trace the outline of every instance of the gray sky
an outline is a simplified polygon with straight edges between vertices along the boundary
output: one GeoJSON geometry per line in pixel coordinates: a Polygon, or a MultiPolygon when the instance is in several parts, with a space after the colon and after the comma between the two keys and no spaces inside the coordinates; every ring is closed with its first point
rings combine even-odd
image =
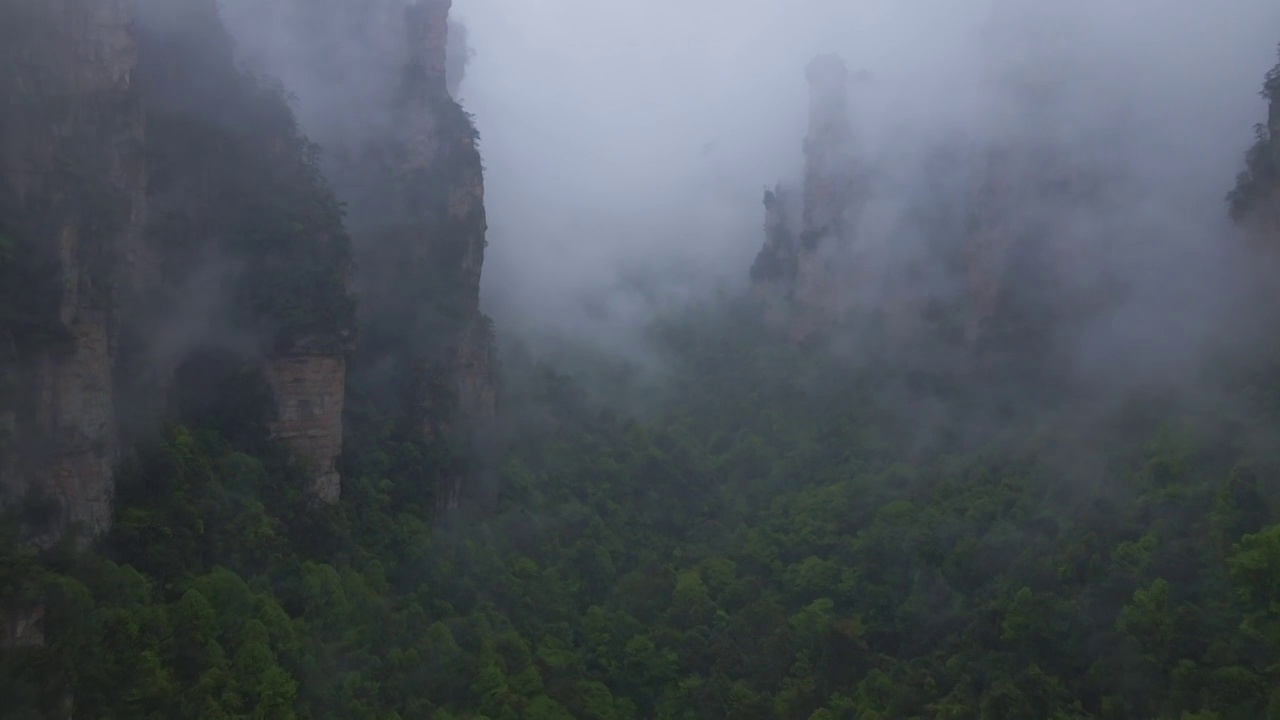
{"type": "Polygon", "coordinates": [[[1266,116],[1257,92],[1280,36],[1280,7],[1267,0],[1106,0],[1002,2],[1011,29],[1004,42],[980,35],[992,14],[993,0],[682,0],[455,0],[455,16],[467,24],[476,54],[460,95],[480,127],[487,172],[490,249],[485,271],[485,301],[501,321],[548,323],[588,332],[593,321],[616,326],[646,316],[652,308],[616,287],[617,276],[642,266],[672,264],[698,280],[665,288],[668,300],[722,281],[742,281],[761,242],[761,190],[779,179],[797,176],[806,110],[805,63],[818,52],[838,51],[852,69],[868,69],[874,80],[855,94],[860,132],[868,156],[891,168],[908,168],[921,149],[954,137],[1001,137],[1010,122],[992,79],[1011,73],[1060,72],[1070,79],[1057,114],[1062,133],[1104,129],[1124,118],[1143,131],[1122,133],[1116,147],[1098,148],[1133,171],[1146,195],[1135,214],[1176,214],[1180,233],[1197,226],[1196,243],[1212,232],[1255,124],[1266,116]],[[573,309],[581,295],[606,297],[611,313],[582,315],[573,309]]]}

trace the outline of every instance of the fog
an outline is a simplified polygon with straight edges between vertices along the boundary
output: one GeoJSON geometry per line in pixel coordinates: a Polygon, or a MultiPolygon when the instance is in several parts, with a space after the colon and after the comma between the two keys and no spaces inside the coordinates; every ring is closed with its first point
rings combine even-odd
{"type": "MultiPolygon", "coordinates": [[[[1159,0],[1015,2],[1011,0],[804,0],[790,4],[757,0],[454,0],[453,19],[465,25],[474,53],[457,95],[478,124],[486,172],[489,242],[481,298],[503,337],[561,337],[634,350],[637,331],[659,312],[719,292],[741,292],[753,257],[763,242],[763,190],[779,181],[799,185],[808,106],[804,67],[818,53],[837,52],[861,78],[851,90],[859,161],[875,182],[857,237],[873,277],[897,258],[928,258],[938,243],[963,242],[962,228],[934,230],[929,243],[903,227],[906,210],[926,204],[929,184],[971,184],[983,151],[1017,141],[1051,149],[1071,168],[1108,176],[1102,203],[1079,207],[1026,205],[1017,212],[1050,218],[1061,246],[1058,273],[1084,293],[1102,274],[1121,279],[1126,300],[1096,320],[1071,348],[1082,371],[1107,377],[1119,367],[1174,377],[1186,372],[1211,333],[1240,320],[1250,262],[1241,254],[1223,202],[1266,110],[1256,91],[1274,62],[1280,7],[1266,0],[1219,3],[1159,0]],[[940,149],[954,150],[963,161],[954,182],[938,176],[930,163],[940,149]]],[[[344,132],[378,133],[377,106],[389,78],[386,47],[397,45],[402,0],[330,4],[334,13],[246,0],[223,0],[225,15],[246,60],[262,64],[296,94],[302,125],[322,143],[344,132]]],[[[944,276],[924,274],[935,295],[955,293],[944,276]]],[[[886,301],[875,283],[858,288],[865,302],[886,301]]]]}
{"type": "MultiPolygon", "coordinates": [[[[967,0],[761,2],[757,0],[684,2],[457,0],[454,14],[467,24],[476,53],[460,95],[480,127],[486,161],[491,250],[485,273],[485,299],[502,324],[590,335],[614,332],[651,314],[654,303],[675,302],[718,285],[741,286],[762,238],[761,190],[779,180],[798,176],[807,105],[803,67],[816,53],[834,51],[872,77],[852,94],[860,143],[869,163],[895,177],[898,191],[909,195],[923,153],[941,144],[986,141],[1035,130],[1128,174],[1122,217],[1109,218],[1107,231],[1123,228],[1128,251],[1113,257],[1137,285],[1153,282],[1153,268],[1169,282],[1189,284],[1169,296],[1198,298],[1179,311],[1195,312],[1216,295],[1195,285],[1229,259],[1223,201],[1265,108],[1256,94],[1263,74],[1273,63],[1280,8],[1264,0],[1217,3],[1160,1],[996,3],[967,0]],[[1064,82],[1038,118],[1020,118],[1007,90],[1009,81],[1056,76],[1064,82]],[[662,291],[643,296],[618,280],[647,267],[666,281],[662,291]]],[[[1182,330],[1176,323],[1151,327],[1121,314],[1112,321],[1165,338],[1182,330]]]]}

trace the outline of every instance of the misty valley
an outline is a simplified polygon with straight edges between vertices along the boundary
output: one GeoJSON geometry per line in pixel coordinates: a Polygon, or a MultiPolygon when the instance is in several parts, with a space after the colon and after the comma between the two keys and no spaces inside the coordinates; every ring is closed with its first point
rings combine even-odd
{"type": "Polygon", "coordinates": [[[842,2],[416,0],[0,0],[0,719],[534,720],[1280,720],[1280,8],[1265,0],[1201,6],[1161,0],[842,2]]]}

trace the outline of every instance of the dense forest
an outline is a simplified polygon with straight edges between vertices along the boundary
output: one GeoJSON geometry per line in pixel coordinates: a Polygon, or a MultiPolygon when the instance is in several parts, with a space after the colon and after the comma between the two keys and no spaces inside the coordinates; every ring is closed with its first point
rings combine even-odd
{"type": "MultiPolygon", "coordinates": [[[[1247,354],[1223,352],[1187,387],[1098,392],[1042,371],[958,373],[904,360],[861,323],[854,354],[838,328],[800,344],[770,323],[748,298],[721,297],[665,314],[646,333],[653,360],[642,365],[586,353],[552,364],[514,340],[503,348],[498,419],[476,442],[410,431],[399,407],[359,396],[347,409],[340,502],[323,503],[308,491],[312,479],[270,429],[280,411],[266,382],[243,357],[211,353],[179,366],[162,428],[122,456],[110,530],[87,548],[72,532],[47,549],[24,541],[40,507],[21,506],[0,521],[0,604],[9,634],[21,617],[40,616],[43,642],[7,642],[0,654],[0,718],[173,718],[527,720],[857,719],[1250,720],[1280,715],[1280,349],[1251,344],[1247,354]],[[466,476],[457,510],[442,512],[439,497],[466,476]]],[[[322,247],[273,246],[281,256],[257,257],[235,294],[237,312],[272,322],[255,336],[266,345],[296,345],[316,335],[342,338],[357,314],[345,292],[349,244],[311,143],[295,127],[281,89],[240,74],[223,79],[224,100],[252,109],[237,119],[274,129],[275,145],[296,146],[301,163],[212,130],[181,112],[180,96],[144,108],[159,139],[147,160],[159,182],[215,186],[232,204],[169,217],[152,231],[182,239],[200,233],[247,239],[228,254],[262,252],[255,238],[328,236],[322,247]],[[165,175],[181,152],[220,170],[211,177],[165,175]]],[[[1223,214],[1268,201],[1276,173],[1269,130],[1265,126],[1223,214]]],[[[1012,329],[993,343],[1038,369],[1012,329]]],[[[14,242],[0,233],[0,282],[9,277],[14,242]]],[[[1276,93],[1280,67],[1265,79],[1268,98],[1276,93]]]]}
{"type": "MultiPolygon", "coordinates": [[[[506,427],[484,454],[482,477],[454,516],[431,519],[431,489],[450,456],[372,433],[347,455],[348,487],[338,507],[313,508],[281,453],[263,439],[264,405],[230,377],[221,404],[183,418],[125,469],[116,524],[97,552],[5,550],[3,599],[47,598],[48,645],[6,653],[3,666],[5,717],[46,717],[73,698],[77,717],[628,718],[1260,718],[1280,713],[1274,662],[1280,638],[1280,525],[1273,525],[1276,457],[1248,450],[1235,418],[1194,419],[1161,398],[1136,399],[1086,426],[1050,408],[1030,408],[1001,426],[978,389],[932,387],[887,363],[870,362],[849,373],[847,357],[770,340],[748,307],[706,307],[654,329],[670,365],[650,406],[630,417],[570,378],[512,351],[506,364],[506,427]],[[955,415],[923,429],[903,396],[944,393],[955,415]],[[1087,451],[1097,454],[1086,475],[1065,458],[1087,451]],[[974,441],[973,421],[1003,428],[974,441]]],[[[1275,423],[1274,382],[1240,383],[1239,408],[1275,423]]]]}

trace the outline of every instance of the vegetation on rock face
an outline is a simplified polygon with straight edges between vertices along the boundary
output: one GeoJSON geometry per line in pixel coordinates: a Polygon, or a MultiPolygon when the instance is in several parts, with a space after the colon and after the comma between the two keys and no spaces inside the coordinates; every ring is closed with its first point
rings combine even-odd
{"type": "Polygon", "coordinates": [[[1262,123],[1255,126],[1256,141],[1246,154],[1244,170],[1238,175],[1236,187],[1228,194],[1228,200],[1233,218],[1238,221],[1245,219],[1268,202],[1274,202],[1274,194],[1280,182],[1280,147],[1276,147],[1280,139],[1277,135],[1280,131],[1280,63],[1266,75],[1261,96],[1271,104],[1271,116],[1268,123],[1262,123]]]}
{"type": "Polygon", "coordinates": [[[753,283],[779,283],[794,284],[796,271],[795,243],[788,222],[786,201],[780,191],[766,190],[764,196],[764,205],[766,209],[766,242],[752,263],[749,274],[753,283]]]}
{"type": "Polygon", "coordinates": [[[458,356],[474,327],[489,325],[479,308],[479,279],[485,245],[486,217],[483,204],[482,165],[478,148],[479,134],[471,117],[447,92],[441,78],[431,77],[421,65],[411,64],[404,69],[393,113],[403,136],[372,140],[362,160],[342,169],[352,211],[350,218],[361,276],[361,342],[350,360],[348,390],[352,413],[381,415],[394,422],[406,444],[425,430],[459,436],[466,433],[446,374],[456,377],[458,356]],[[430,157],[414,156],[425,144],[432,148],[430,157]],[[425,143],[413,133],[431,131],[430,141],[425,143]]]}
{"type": "Polygon", "coordinates": [[[183,282],[196,269],[219,263],[225,266],[227,305],[225,324],[257,336],[270,351],[343,352],[353,327],[355,306],[348,289],[352,252],[343,222],[343,211],[320,171],[319,148],[301,134],[282,88],[237,70],[229,55],[228,39],[216,29],[143,33],[139,81],[146,108],[151,244],[162,249],[162,270],[171,294],[185,292],[183,282]]]}
{"type": "MultiPolygon", "coordinates": [[[[46,467],[52,448],[80,445],[101,457],[112,450],[103,436],[86,439],[81,431],[93,434],[92,422],[72,428],[96,399],[65,396],[67,385],[92,385],[96,351],[105,352],[114,316],[134,199],[128,180],[137,145],[135,98],[125,89],[113,85],[81,59],[97,51],[86,46],[101,38],[85,39],[71,50],[49,3],[20,0],[0,6],[0,96],[5,100],[0,116],[0,293],[0,504],[21,508],[36,526],[57,527],[61,506],[53,489],[29,481],[46,467]],[[85,336],[93,347],[73,358],[85,336]]],[[[95,4],[66,9],[82,27],[95,24],[100,8],[95,4]]],[[[95,483],[77,476],[81,486],[95,483]]]]}
{"type": "MultiPolygon", "coordinates": [[[[1280,420],[1274,357],[1216,370],[1224,395],[1213,413],[1183,411],[1175,397],[1124,397],[1108,410],[1081,417],[1042,374],[947,375],[871,351],[857,358],[776,338],[750,308],[731,305],[691,310],[657,324],[652,335],[667,370],[641,410],[617,408],[571,377],[516,354],[507,357],[504,419],[482,454],[443,433],[424,437],[371,377],[423,372],[414,385],[441,388],[431,370],[366,366],[353,382],[342,502],[321,506],[268,428],[276,409],[264,378],[225,349],[192,351],[177,368],[169,427],[131,452],[120,472],[113,529],[88,553],[61,546],[39,553],[5,537],[0,543],[0,602],[6,635],[42,613],[43,642],[7,643],[0,651],[0,718],[388,718],[586,720],[729,718],[986,720],[994,718],[1232,720],[1280,717],[1280,483],[1280,454],[1267,450],[1280,420]],[[464,470],[476,477],[458,514],[434,517],[440,489],[464,470]]],[[[149,78],[150,175],[167,269],[178,271],[211,244],[236,262],[233,320],[287,347],[351,326],[342,217],[278,93],[240,74],[218,76],[184,96],[190,74],[149,78]]],[[[404,231],[436,241],[404,268],[466,250],[484,220],[481,212],[446,221],[450,190],[428,173],[398,187],[429,211],[404,231]]],[[[990,334],[991,351],[1045,371],[1033,329],[1054,319],[1023,295],[1008,301],[1024,312],[990,334]]],[[[371,327],[371,354],[438,338],[426,316],[371,327]]],[[[24,214],[0,212],[0,280],[20,277],[24,214]]],[[[395,288],[438,310],[445,328],[471,297],[412,284],[395,288]]],[[[143,47],[155,70],[180,67],[197,45],[143,47]]],[[[446,173],[472,166],[474,144],[461,143],[442,161],[446,173]]],[[[443,403],[420,408],[431,427],[453,410],[443,403]]],[[[6,319],[0,354],[22,323],[6,319]]],[[[20,298],[5,297],[1,310],[20,318],[20,298]]]]}
{"type": "Polygon", "coordinates": [[[1161,404],[1134,404],[1081,430],[1075,419],[1046,407],[1023,407],[1015,420],[990,415],[983,397],[996,388],[954,387],[945,398],[957,420],[926,427],[890,388],[921,387],[892,362],[849,368],[845,359],[772,341],[747,311],[731,309],[688,316],[658,329],[672,369],[654,409],[638,420],[590,400],[585,388],[545,367],[509,361],[509,429],[486,454],[487,481],[472,486],[461,516],[431,522],[430,486],[449,472],[449,452],[397,440],[391,424],[369,416],[347,459],[348,490],[337,508],[312,508],[288,464],[264,437],[245,433],[268,408],[214,392],[223,404],[194,403],[161,443],[138,454],[122,480],[118,520],[99,553],[43,560],[10,548],[4,593],[40,591],[47,598],[48,645],[6,652],[3,690],[20,707],[53,707],[67,696],[96,716],[699,718],[994,718],[1267,717],[1277,706],[1275,572],[1280,566],[1274,460],[1244,451],[1225,422],[1194,425],[1161,404]],[[1000,428],[975,444],[967,431],[981,422],[1000,428]]]}

